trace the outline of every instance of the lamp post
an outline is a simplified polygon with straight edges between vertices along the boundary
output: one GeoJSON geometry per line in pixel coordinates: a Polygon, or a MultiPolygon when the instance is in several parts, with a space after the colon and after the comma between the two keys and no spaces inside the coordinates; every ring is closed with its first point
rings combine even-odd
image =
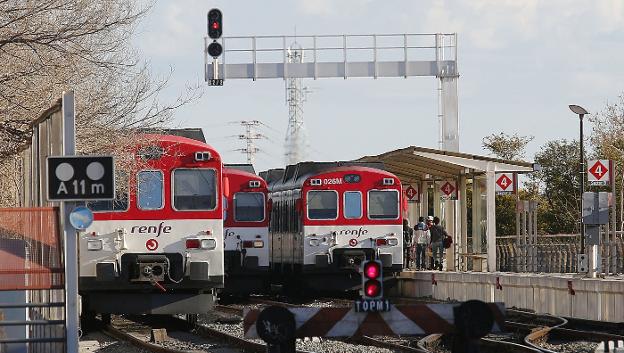
{"type": "Polygon", "coordinates": [[[581,180],[580,185],[580,197],[581,201],[580,212],[580,225],[581,247],[581,254],[585,254],[585,228],[583,223],[582,214],[582,201],[584,190],[585,184],[585,180],[584,173],[585,175],[584,159],[585,161],[584,154],[583,131],[583,119],[584,115],[589,114],[587,110],[582,107],[578,105],[569,105],[570,110],[579,116],[580,128],[580,138],[579,142],[580,148],[580,176],[581,180]]]}

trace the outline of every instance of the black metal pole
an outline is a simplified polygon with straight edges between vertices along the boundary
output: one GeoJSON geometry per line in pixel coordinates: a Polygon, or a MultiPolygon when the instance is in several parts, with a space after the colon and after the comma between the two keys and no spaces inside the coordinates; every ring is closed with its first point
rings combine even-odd
{"type": "Polygon", "coordinates": [[[583,130],[583,120],[584,114],[579,114],[580,126],[580,142],[579,140],[580,148],[580,179],[581,177],[580,186],[580,226],[581,248],[581,254],[585,254],[585,229],[582,216],[582,203],[583,195],[585,187],[585,180],[584,153],[583,130]]]}

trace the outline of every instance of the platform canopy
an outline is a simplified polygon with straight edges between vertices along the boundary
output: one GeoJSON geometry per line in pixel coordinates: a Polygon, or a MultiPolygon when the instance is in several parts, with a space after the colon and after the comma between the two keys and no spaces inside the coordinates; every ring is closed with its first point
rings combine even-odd
{"type": "MultiPolygon", "coordinates": [[[[421,216],[431,215],[430,210],[435,215],[439,215],[448,232],[456,236],[455,247],[447,250],[447,269],[451,270],[455,269],[455,263],[467,264],[466,257],[483,258],[487,260],[487,269],[493,272],[496,268],[496,223],[495,200],[495,180],[497,173],[530,173],[538,169],[536,165],[529,162],[505,160],[489,157],[413,146],[374,155],[362,157],[357,161],[368,162],[383,162],[386,170],[397,175],[403,184],[418,189],[416,202],[408,204],[407,217],[412,225],[421,216]],[[472,187],[472,244],[481,244],[468,248],[467,188],[468,183],[472,187]],[[454,200],[440,194],[442,188],[449,179],[456,183],[451,189],[457,193],[454,200]],[[429,192],[433,192],[433,198],[429,197],[429,192]],[[433,204],[429,206],[429,200],[433,200],[433,204]],[[483,237],[486,241],[482,242],[483,237]]],[[[464,270],[466,265],[460,265],[464,270]]]]}
{"type": "Polygon", "coordinates": [[[358,161],[374,162],[383,162],[387,170],[395,174],[404,182],[411,182],[439,178],[454,178],[462,174],[483,174],[488,170],[496,173],[501,172],[529,173],[535,170],[535,165],[527,162],[506,160],[464,153],[413,146],[374,155],[361,157],[358,161]]]}

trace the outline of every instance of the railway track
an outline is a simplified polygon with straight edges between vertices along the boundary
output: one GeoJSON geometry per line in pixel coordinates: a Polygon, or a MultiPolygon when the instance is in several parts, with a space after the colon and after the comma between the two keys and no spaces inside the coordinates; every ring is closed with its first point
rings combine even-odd
{"type": "Polygon", "coordinates": [[[561,317],[546,315],[538,315],[526,312],[522,312],[515,310],[508,310],[513,315],[517,315],[524,316],[528,323],[519,322],[510,320],[506,322],[507,327],[528,333],[524,338],[524,343],[529,346],[541,352],[547,353],[556,352],[594,352],[599,342],[620,341],[624,340],[624,336],[612,332],[619,332],[620,324],[612,324],[588,320],[569,319],[561,317]]]}
{"type": "MultiPolygon", "coordinates": [[[[125,318],[115,317],[112,324],[102,327],[101,332],[117,340],[126,342],[144,351],[158,353],[188,353],[192,351],[208,351],[215,348],[223,348],[223,343],[234,350],[248,352],[266,352],[266,345],[260,341],[245,339],[238,335],[229,333],[223,330],[200,323],[192,326],[182,318],[174,316],[132,316],[125,318]],[[181,331],[186,334],[186,339],[177,336],[174,344],[183,345],[184,348],[169,347],[165,345],[149,342],[149,336],[148,331],[152,328],[161,328],[164,327],[181,331]],[[134,328],[129,328],[129,322],[133,324],[134,328]]],[[[297,353],[310,353],[312,352],[297,349],[297,353]]],[[[233,310],[224,309],[231,314],[233,310]]]]}
{"type": "MultiPolygon", "coordinates": [[[[548,315],[540,315],[525,311],[508,309],[506,326],[510,333],[488,335],[478,341],[481,352],[545,353],[556,352],[593,352],[598,341],[615,341],[624,340],[624,336],[618,334],[622,328],[622,324],[606,324],[594,321],[570,319],[548,315]]],[[[423,338],[371,337],[367,336],[352,338],[342,342],[377,347],[396,352],[429,353],[451,352],[452,336],[448,335],[431,335],[423,338]]],[[[264,298],[252,298],[249,302],[255,305],[263,306],[276,305],[287,307],[297,307],[305,305],[344,306],[351,305],[351,301],[343,298],[320,298],[308,303],[293,304],[289,302],[264,298]]],[[[393,302],[402,304],[415,303],[427,303],[424,299],[393,298],[393,302]]],[[[216,308],[224,312],[241,316],[242,308],[216,308]]]]}

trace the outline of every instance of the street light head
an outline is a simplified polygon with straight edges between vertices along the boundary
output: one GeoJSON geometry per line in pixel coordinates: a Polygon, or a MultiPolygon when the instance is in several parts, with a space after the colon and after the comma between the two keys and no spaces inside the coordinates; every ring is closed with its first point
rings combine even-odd
{"type": "Polygon", "coordinates": [[[570,110],[576,114],[581,115],[589,114],[589,112],[585,109],[582,107],[578,105],[569,105],[570,110]]]}

